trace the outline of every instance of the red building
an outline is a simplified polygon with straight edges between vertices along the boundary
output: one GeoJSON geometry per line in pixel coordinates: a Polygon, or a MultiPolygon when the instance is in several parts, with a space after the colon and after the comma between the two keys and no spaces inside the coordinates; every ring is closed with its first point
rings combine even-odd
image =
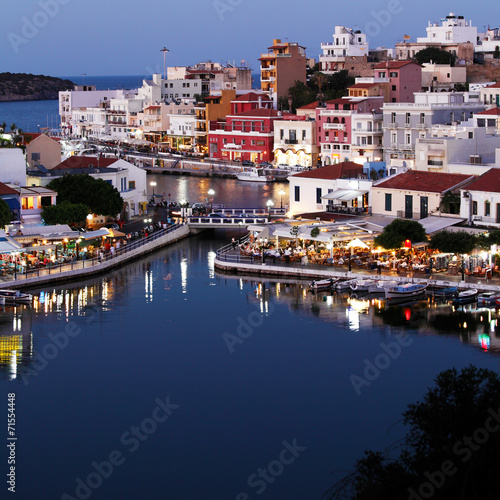
{"type": "Polygon", "coordinates": [[[272,101],[264,95],[251,92],[240,97],[231,102],[231,114],[224,119],[216,122],[210,122],[208,136],[210,158],[233,160],[246,160],[256,162],[273,161],[274,137],[274,121],[283,119],[282,114],[272,108],[272,101]]]}

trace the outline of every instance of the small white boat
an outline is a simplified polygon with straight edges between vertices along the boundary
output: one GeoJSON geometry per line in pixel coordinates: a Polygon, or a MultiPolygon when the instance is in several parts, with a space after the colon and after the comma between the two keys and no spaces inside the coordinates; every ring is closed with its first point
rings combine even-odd
{"type": "Polygon", "coordinates": [[[358,280],[354,279],[349,279],[351,280],[339,281],[340,282],[336,283],[335,288],[337,291],[348,290],[350,289],[351,285],[355,283],[358,280]]]}
{"type": "Polygon", "coordinates": [[[421,284],[405,283],[407,284],[398,285],[394,287],[386,289],[385,292],[386,299],[392,303],[399,301],[405,301],[420,297],[425,294],[428,284],[421,284]]]}
{"type": "Polygon", "coordinates": [[[328,290],[334,290],[335,286],[338,281],[338,279],[330,278],[331,279],[327,279],[315,281],[315,280],[310,283],[308,288],[314,292],[328,290]]]}
{"type": "Polygon", "coordinates": [[[255,167],[248,171],[244,171],[240,173],[236,174],[237,179],[243,181],[264,182],[272,182],[276,179],[271,175],[266,175],[266,174],[263,168],[255,167]]]}
{"type": "Polygon", "coordinates": [[[354,292],[368,292],[368,291],[370,287],[375,285],[376,284],[376,280],[370,279],[359,279],[355,281],[350,285],[350,289],[354,292]]]}
{"type": "Polygon", "coordinates": [[[385,293],[386,289],[394,287],[398,285],[398,281],[392,280],[380,280],[378,281],[377,281],[372,285],[368,288],[368,292],[372,294],[381,293],[385,293]]]}
{"type": "Polygon", "coordinates": [[[453,299],[452,304],[455,305],[465,304],[475,302],[477,299],[478,294],[478,290],[476,289],[468,289],[458,293],[458,295],[453,299]]]}
{"type": "Polygon", "coordinates": [[[477,300],[479,305],[495,305],[498,298],[499,300],[500,298],[500,293],[496,292],[485,292],[478,295],[477,300]]]}
{"type": "Polygon", "coordinates": [[[32,303],[32,295],[27,293],[20,292],[19,290],[0,289],[0,302],[3,301],[9,304],[13,303],[28,304],[32,303]]]}

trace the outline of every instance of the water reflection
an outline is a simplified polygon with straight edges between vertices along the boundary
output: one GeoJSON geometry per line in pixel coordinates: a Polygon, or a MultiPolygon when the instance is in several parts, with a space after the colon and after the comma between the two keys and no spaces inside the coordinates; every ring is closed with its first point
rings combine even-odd
{"type": "Polygon", "coordinates": [[[500,353],[500,335],[497,331],[500,314],[500,309],[479,307],[475,304],[457,307],[446,301],[434,302],[431,297],[405,304],[387,306],[384,297],[352,296],[348,293],[328,292],[310,293],[306,282],[295,280],[276,280],[234,277],[216,271],[217,279],[231,287],[232,281],[241,291],[243,282],[250,283],[253,292],[249,292],[249,301],[259,301],[262,312],[268,311],[270,302],[286,304],[293,313],[303,315],[311,315],[324,321],[331,322],[340,328],[350,332],[393,330],[398,331],[405,329],[421,335],[446,335],[457,337],[460,341],[489,352],[500,353]]]}

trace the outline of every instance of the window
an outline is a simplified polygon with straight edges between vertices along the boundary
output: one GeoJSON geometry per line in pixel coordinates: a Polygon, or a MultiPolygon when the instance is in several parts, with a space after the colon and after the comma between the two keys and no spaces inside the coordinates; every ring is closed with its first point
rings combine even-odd
{"type": "Polygon", "coordinates": [[[284,130],[282,129],[280,129],[280,140],[283,140],[284,138],[284,130]]]}
{"type": "Polygon", "coordinates": [[[135,187],[135,181],[129,181],[129,190],[134,189],[135,189],[136,185],[135,187]]]}
{"type": "Polygon", "coordinates": [[[468,134],[468,138],[471,139],[475,138],[474,137],[474,133],[473,132],[469,132],[468,134]]]}
{"type": "Polygon", "coordinates": [[[392,211],[392,194],[385,193],[385,211],[389,211],[388,212],[392,211]]]}
{"type": "Polygon", "coordinates": [[[396,91],[397,90],[396,85],[392,85],[392,91],[396,91]]]}
{"type": "Polygon", "coordinates": [[[322,188],[316,188],[316,202],[317,204],[321,204],[322,202],[322,188]]]}
{"type": "Polygon", "coordinates": [[[398,77],[398,73],[396,72],[390,72],[390,78],[396,78],[398,77]]]}
{"type": "Polygon", "coordinates": [[[392,133],[391,136],[391,144],[396,144],[397,140],[397,135],[396,133],[392,133]]]}
{"type": "Polygon", "coordinates": [[[490,202],[488,201],[486,201],[484,207],[484,212],[485,216],[490,216],[491,211],[490,202]]]}
{"type": "Polygon", "coordinates": [[[295,186],[294,191],[294,198],[295,202],[300,202],[300,186],[295,186]]]}
{"type": "Polygon", "coordinates": [[[405,118],[405,122],[406,124],[410,124],[411,115],[410,113],[406,113],[405,118]]]}
{"type": "Polygon", "coordinates": [[[406,145],[410,145],[411,143],[411,134],[406,134],[405,137],[405,143],[406,145]]]}
{"type": "Polygon", "coordinates": [[[391,123],[396,123],[396,114],[397,113],[393,112],[391,114],[391,123]]]}
{"type": "Polygon", "coordinates": [[[386,73],[385,71],[381,72],[383,71],[379,72],[379,78],[386,78],[386,73]]]}
{"type": "Polygon", "coordinates": [[[242,139],[241,141],[241,145],[245,145],[246,144],[246,140],[242,139]]]}
{"type": "Polygon", "coordinates": [[[302,141],[305,141],[306,139],[306,130],[302,130],[302,141]]]}
{"type": "Polygon", "coordinates": [[[420,113],[420,119],[419,123],[421,124],[425,124],[425,113],[420,113]]]}
{"type": "Polygon", "coordinates": [[[473,201],[472,204],[472,213],[473,215],[477,215],[478,213],[478,205],[477,201],[473,201]]]}

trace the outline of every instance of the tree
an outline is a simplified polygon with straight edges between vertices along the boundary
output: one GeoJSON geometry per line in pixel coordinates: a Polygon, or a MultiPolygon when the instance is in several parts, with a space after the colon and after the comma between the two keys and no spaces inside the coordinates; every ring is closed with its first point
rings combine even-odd
{"type": "Polygon", "coordinates": [[[420,51],[415,54],[414,59],[420,64],[432,62],[436,64],[448,64],[454,67],[456,57],[451,53],[437,47],[429,47],[420,51]]]}
{"type": "Polygon", "coordinates": [[[467,254],[476,248],[478,244],[477,237],[473,234],[463,231],[451,232],[453,231],[442,230],[432,235],[430,240],[429,247],[432,249],[438,250],[445,253],[450,253],[467,254]]]}
{"type": "Polygon", "coordinates": [[[394,458],[388,453],[366,451],[364,457],[356,462],[355,471],[335,485],[327,494],[329,499],[350,498],[355,500],[410,499],[428,498],[452,500],[457,499],[492,499],[498,497],[496,471],[499,460],[500,432],[500,379],[494,371],[470,366],[459,371],[455,368],[439,373],[435,380],[435,387],[429,389],[422,401],[409,405],[407,411],[403,413],[403,421],[409,430],[399,446],[401,450],[399,456],[394,458]]]}
{"type": "Polygon", "coordinates": [[[117,189],[107,182],[101,179],[96,179],[87,174],[79,174],[75,175],[67,174],[62,177],[55,179],[48,184],[48,188],[57,191],[58,195],[58,201],[61,203],[65,201],[75,204],[83,204],[87,205],[92,213],[99,215],[107,215],[113,217],[120,213],[123,207],[123,200],[117,189]]]}
{"type": "Polygon", "coordinates": [[[310,234],[312,238],[314,238],[318,236],[320,231],[318,227],[314,227],[313,229],[312,227],[310,234]]]}
{"type": "Polygon", "coordinates": [[[73,224],[80,225],[86,221],[86,218],[90,211],[89,207],[84,204],[73,204],[67,201],[63,201],[61,204],[46,206],[42,212],[42,217],[45,223],[49,225],[60,224],[73,224]]]}
{"type": "Polygon", "coordinates": [[[374,245],[388,250],[401,248],[405,240],[409,240],[415,242],[427,241],[427,236],[424,228],[419,222],[407,219],[396,219],[385,227],[382,233],[378,236],[374,238],[374,245]]]}
{"type": "Polygon", "coordinates": [[[441,212],[452,214],[460,214],[460,194],[451,192],[452,191],[448,191],[442,196],[439,208],[441,212]]]}
{"type": "Polygon", "coordinates": [[[8,205],[5,200],[1,199],[0,200],[0,227],[4,229],[6,225],[9,224],[12,219],[12,213],[8,205]]]}

